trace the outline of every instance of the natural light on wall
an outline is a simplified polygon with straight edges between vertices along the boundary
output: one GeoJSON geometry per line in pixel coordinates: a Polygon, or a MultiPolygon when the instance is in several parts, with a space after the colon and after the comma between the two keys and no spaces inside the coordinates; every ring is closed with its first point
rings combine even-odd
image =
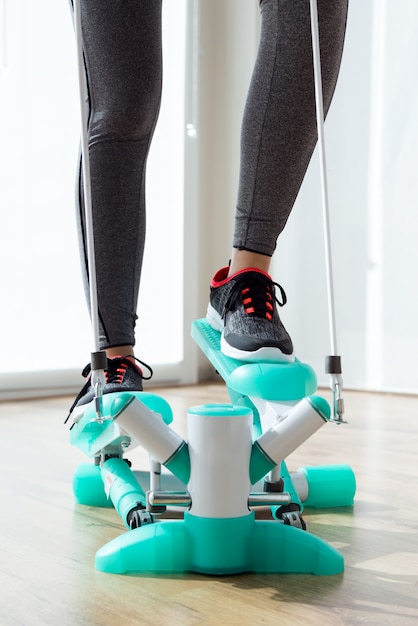
{"type": "MultiPolygon", "coordinates": [[[[79,119],[74,36],[68,3],[46,0],[40,4],[28,0],[10,1],[2,0],[0,129],[1,135],[0,197],[2,224],[0,246],[2,305],[0,315],[0,381],[6,379],[13,387],[13,373],[28,372],[28,386],[32,386],[30,373],[81,370],[90,357],[93,343],[81,279],[74,209],[75,176],[80,131],[79,119]]],[[[147,191],[148,195],[147,240],[140,297],[137,339],[139,357],[153,364],[178,363],[183,357],[182,293],[183,279],[183,239],[184,101],[186,29],[186,0],[164,3],[164,87],[162,108],[149,163],[147,191]]]]}
{"type": "MultiPolygon", "coordinates": [[[[418,189],[416,184],[418,125],[418,86],[413,77],[418,51],[416,31],[418,4],[415,0],[403,0],[401,4],[388,0],[350,0],[346,40],[341,70],[333,102],[325,125],[335,286],[337,330],[345,387],[391,392],[418,393],[416,356],[418,349],[418,298],[416,289],[418,260],[418,189]]],[[[293,339],[297,356],[314,367],[321,384],[329,385],[324,369],[324,357],[329,350],[325,279],[318,160],[315,154],[283,237],[278,246],[277,276],[286,289],[288,304],[283,310],[283,319],[293,339]]]]}

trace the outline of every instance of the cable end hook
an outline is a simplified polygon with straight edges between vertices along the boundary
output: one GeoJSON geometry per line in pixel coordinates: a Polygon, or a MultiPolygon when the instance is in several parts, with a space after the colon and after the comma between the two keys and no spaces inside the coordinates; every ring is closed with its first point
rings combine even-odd
{"type": "Polygon", "coordinates": [[[344,401],[342,397],[343,382],[342,377],[341,356],[326,356],[325,370],[327,374],[330,374],[330,385],[333,396],[331,421],[337,424],[346,424],[347,422],[344,417],[344,401]]]}

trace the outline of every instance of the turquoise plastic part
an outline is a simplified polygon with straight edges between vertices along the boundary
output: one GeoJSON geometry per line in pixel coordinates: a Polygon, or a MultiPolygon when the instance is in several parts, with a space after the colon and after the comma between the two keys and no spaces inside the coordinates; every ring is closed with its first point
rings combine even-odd
{"type": "Polygon", "coordinates": [[[242,365],[242,361],[235,360],[224,355],[220,350],[220,333],[214,330],[204,318],[193,322],[192,321],[191,332],[192,337],[205,355],[213,365],[225,382],[227,382],[234,369],[242,365]]]}
{"type": "Polygon", "coordinates": [[[253,439],[256,439],[262,435],[262,426],[259,412],[253,403],[250,398],[240,393],[235,392],[232,388],[227,385],[228,394],[234,406],[241,406],[249,408],[253,414],[253,424],[252,428],[253,432],[253,439]]]}
{"type": "Polygon", "coordinates": [[[276,464],[264,451],[259,445],[257,441],[253,443],[250,460],[250,481],[252,485],[256,484],[259,480],[268,474],[276,465],[276,464]]]}
{"type": "Polygon", "coordinates": [[[164,521],[142,526],[127,532],[117,537],[98,550],[95,556],[95,568],[100,571],[108,573],[119,574],[147,572],[152,573],[168,573],[189,571],[191,567],[189,560],[190,545],[186,529],[182,520],[166,520],[164,521]]]}
{"type": "Polygon", "coordinates": [[[196,571],[207,574],[218,575],[232,574],[238,572],[248,570],[250,566],[249,551],[249,545],[254,525],[254,513],[250,513],[246,516],[235,518],[202,518],[185,512],[185,523],[189,534],[192,550],[191,567],[196,571]]]}
{"type": "Polygon", "coordinates": [[[98,441],[102,440],[114,447],[120,446],[126,440],[126,436],[121,436],[116,422],[118,417],[129,404],[136,398],[154,412],[159,413],[166,424],[170,424],[174,418],[170,405],[162,398],[153,394],[144,392],[116,392],[103,395],[103,414],[105,418],[101,421],[97,420],[93,401],[86,406],[84,413],[77,423],[73,425],[70,431],[70,443],[79,448],[88,456],[95,456],[98,441]]]}
{"type": "Polygon", "coordinates": [[[128,529],[129,525],[127,518],[129,512],[139,505],[146,506],[146,498],[145,494],[127,463],[122,458],[111,458],[104,462],[101,471],[103,483],[105,483],[109,492],[109,496],[116,510],[128,529]]]}
{"type": "Polygon", "coordinates": [[[334,575],[344,571],[344,560],[339,552],[319,538],[304,531],[275,521],[255,520],[253,513],[239,518],[198,518],[186,512],[183,520],[165,521],[143,526],[123,534],[107,544],[96,553],[95,566],[100,571],[118,574],[148,572],[183,572],[192,571],[206,574],[225,575],[243,572],[278,573],[310,573],[320,575],[334,575]]]}
{"type": "Polygon", "coordinates": [[[271,362],[251,363],[245,363],[225,356],[220,350],[220,333],[211,328],[205,318],[192,323],[192,336],[202,350],[231,389],[246,396],[258,397],[273,401],[296,401],[316,392],[317,384],[317,379],[314,371],[309,365],[302,363],[296,359],[293,363],[275,363],[271,362]]]}
{"type": "Polygon", "coordinates": [[[344,557],[335,548],[318,537],[307,532],[278,522],[264,521],[257,521],[255,525],[251,548],[251,571],[269,573],[303,573],[325,576],[341,574],[344,570],[344,557]]]}
{"type": "Polygon", "coordinates": [[[323,397],[319,396],[315,396],[312,395],[306,398],[306,400],[309,401],[312,406],[315,410],[322,418],[326,422],[330,420],[331,414],[331,410],[328,402],[323,397]]]}
{"type": "Polygon", "coordinates": [[[221,404],[208,404],[195,406],[188,409],[188,414],[192,416],[194,415],[207,416],[217,418],[227,416],[225,417],[234,416],[246,416],[251,414],[252,412],[249,408],[242,406],[234,406],[230,404],[221,404]]]}
{"type": "Polygon", "coordinates": [[[242,364],[234,370],[229,379],[228,384],[238,391],[245,393],[251,397],[257,397],[272,401],[296,401],[316,392],[317,382],[315,374],[310,366],[297,360],[291,363],[271,363],[263,362],[242,364]]]}
{"type": "Polygon", "coordinates": [[[183,442],[173,456],[164,463],[165,467],[175,476],[186,485],[189,482],[191,470],[190,457],[187,442],[183,442]]]}
{"type": "Polygon", "coordinates": [[[77,468],[73,477],[73,491],[76,502],[83,505],[98,507],[113,507],[113,502],[106,496],[102,479],[100,466],[90,463],[81,463],[77,468]]]}
{"type": "Polygon", "coordinates": [[[298,472],[302,472],[305,476],[308,484],[308,497],[303,504],[308,507],[319,508],[330,508],[344,506],[352,506],[356,490],[356,482],[353,470],[347,465],[328,465],[326,466],[304,467],[298,469],[298,472]]]}

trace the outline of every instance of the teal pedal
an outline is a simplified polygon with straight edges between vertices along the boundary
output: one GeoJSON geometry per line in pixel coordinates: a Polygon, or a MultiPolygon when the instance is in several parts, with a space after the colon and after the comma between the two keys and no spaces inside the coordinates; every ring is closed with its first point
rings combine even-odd
{"type": "Polygon", "coordinates": [[[86,455],[91,457],[97,455],[97,449],[104,449],[109,446],[116,447],[123,445],[127,449],[135,445],[126,434],[119,427],[117,418],[135,398],[145,405],[150,410],[160,415],[167,426],[172,422],[173,416],[171,407],[163,398],[147,392],[116,392],[103,395],[103,419],[98,420],[95,411],[94,400],[82,408],[82,412],[78,414],[70,431],[70,443],[82,450],[86,455]]]}
{"type": "Polygon", "coordinates": [[[223,354],[220,349],[220,333],[214,330],[205,319],[195,320],[192,324],[191,333],[192,337],[226,383],[235,369],[242,365],[242,362],[228,357],[223,354]]]}
{"type": "Polygon", "coordinates": [[[293,363],[284,363],[266,362],[252,363],[235,360],[224,355],[220,349],[220,333],[213,329],[204,318],[192,323],[192,337],[228,386],[236,392],[250,397],[259,398],[270,401],[286,402],[299,400],[309,395],[314,394],[317,388],[317,379],[314,370],[308,365],[296,359],[293,363]]]}

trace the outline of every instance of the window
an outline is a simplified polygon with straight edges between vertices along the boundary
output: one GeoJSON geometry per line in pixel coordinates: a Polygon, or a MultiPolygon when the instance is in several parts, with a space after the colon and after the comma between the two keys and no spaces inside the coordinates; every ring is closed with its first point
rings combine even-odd
{"type": "MultiPolygon", "coordinates": [[[[78,386],[80,369],[88,361],[93,342],[81,280],[74,208],[75,174],[79,140],[79,124],[75,45],[70,13],[66,3],[46,0],[40,5],[27,0],[16,2],[1,0],[2,10],[0,129],[2,139],[0,177],[1,234],[0,245],[2,303],[0,331],[0,389],[5,390],[58,386],[78,386]]],[[[188,0],[163,3],[164,71],[163,103],[148,166],[148,198],[147,239],[141,288],[138,327],[138,356],[153,365],[160,363],[161,376],[172,379],[183,376],[180,365],[184,360],[183,268],[187,252],[183,236],[184,214],[185,95],[187,23],[188,0]]]]}

